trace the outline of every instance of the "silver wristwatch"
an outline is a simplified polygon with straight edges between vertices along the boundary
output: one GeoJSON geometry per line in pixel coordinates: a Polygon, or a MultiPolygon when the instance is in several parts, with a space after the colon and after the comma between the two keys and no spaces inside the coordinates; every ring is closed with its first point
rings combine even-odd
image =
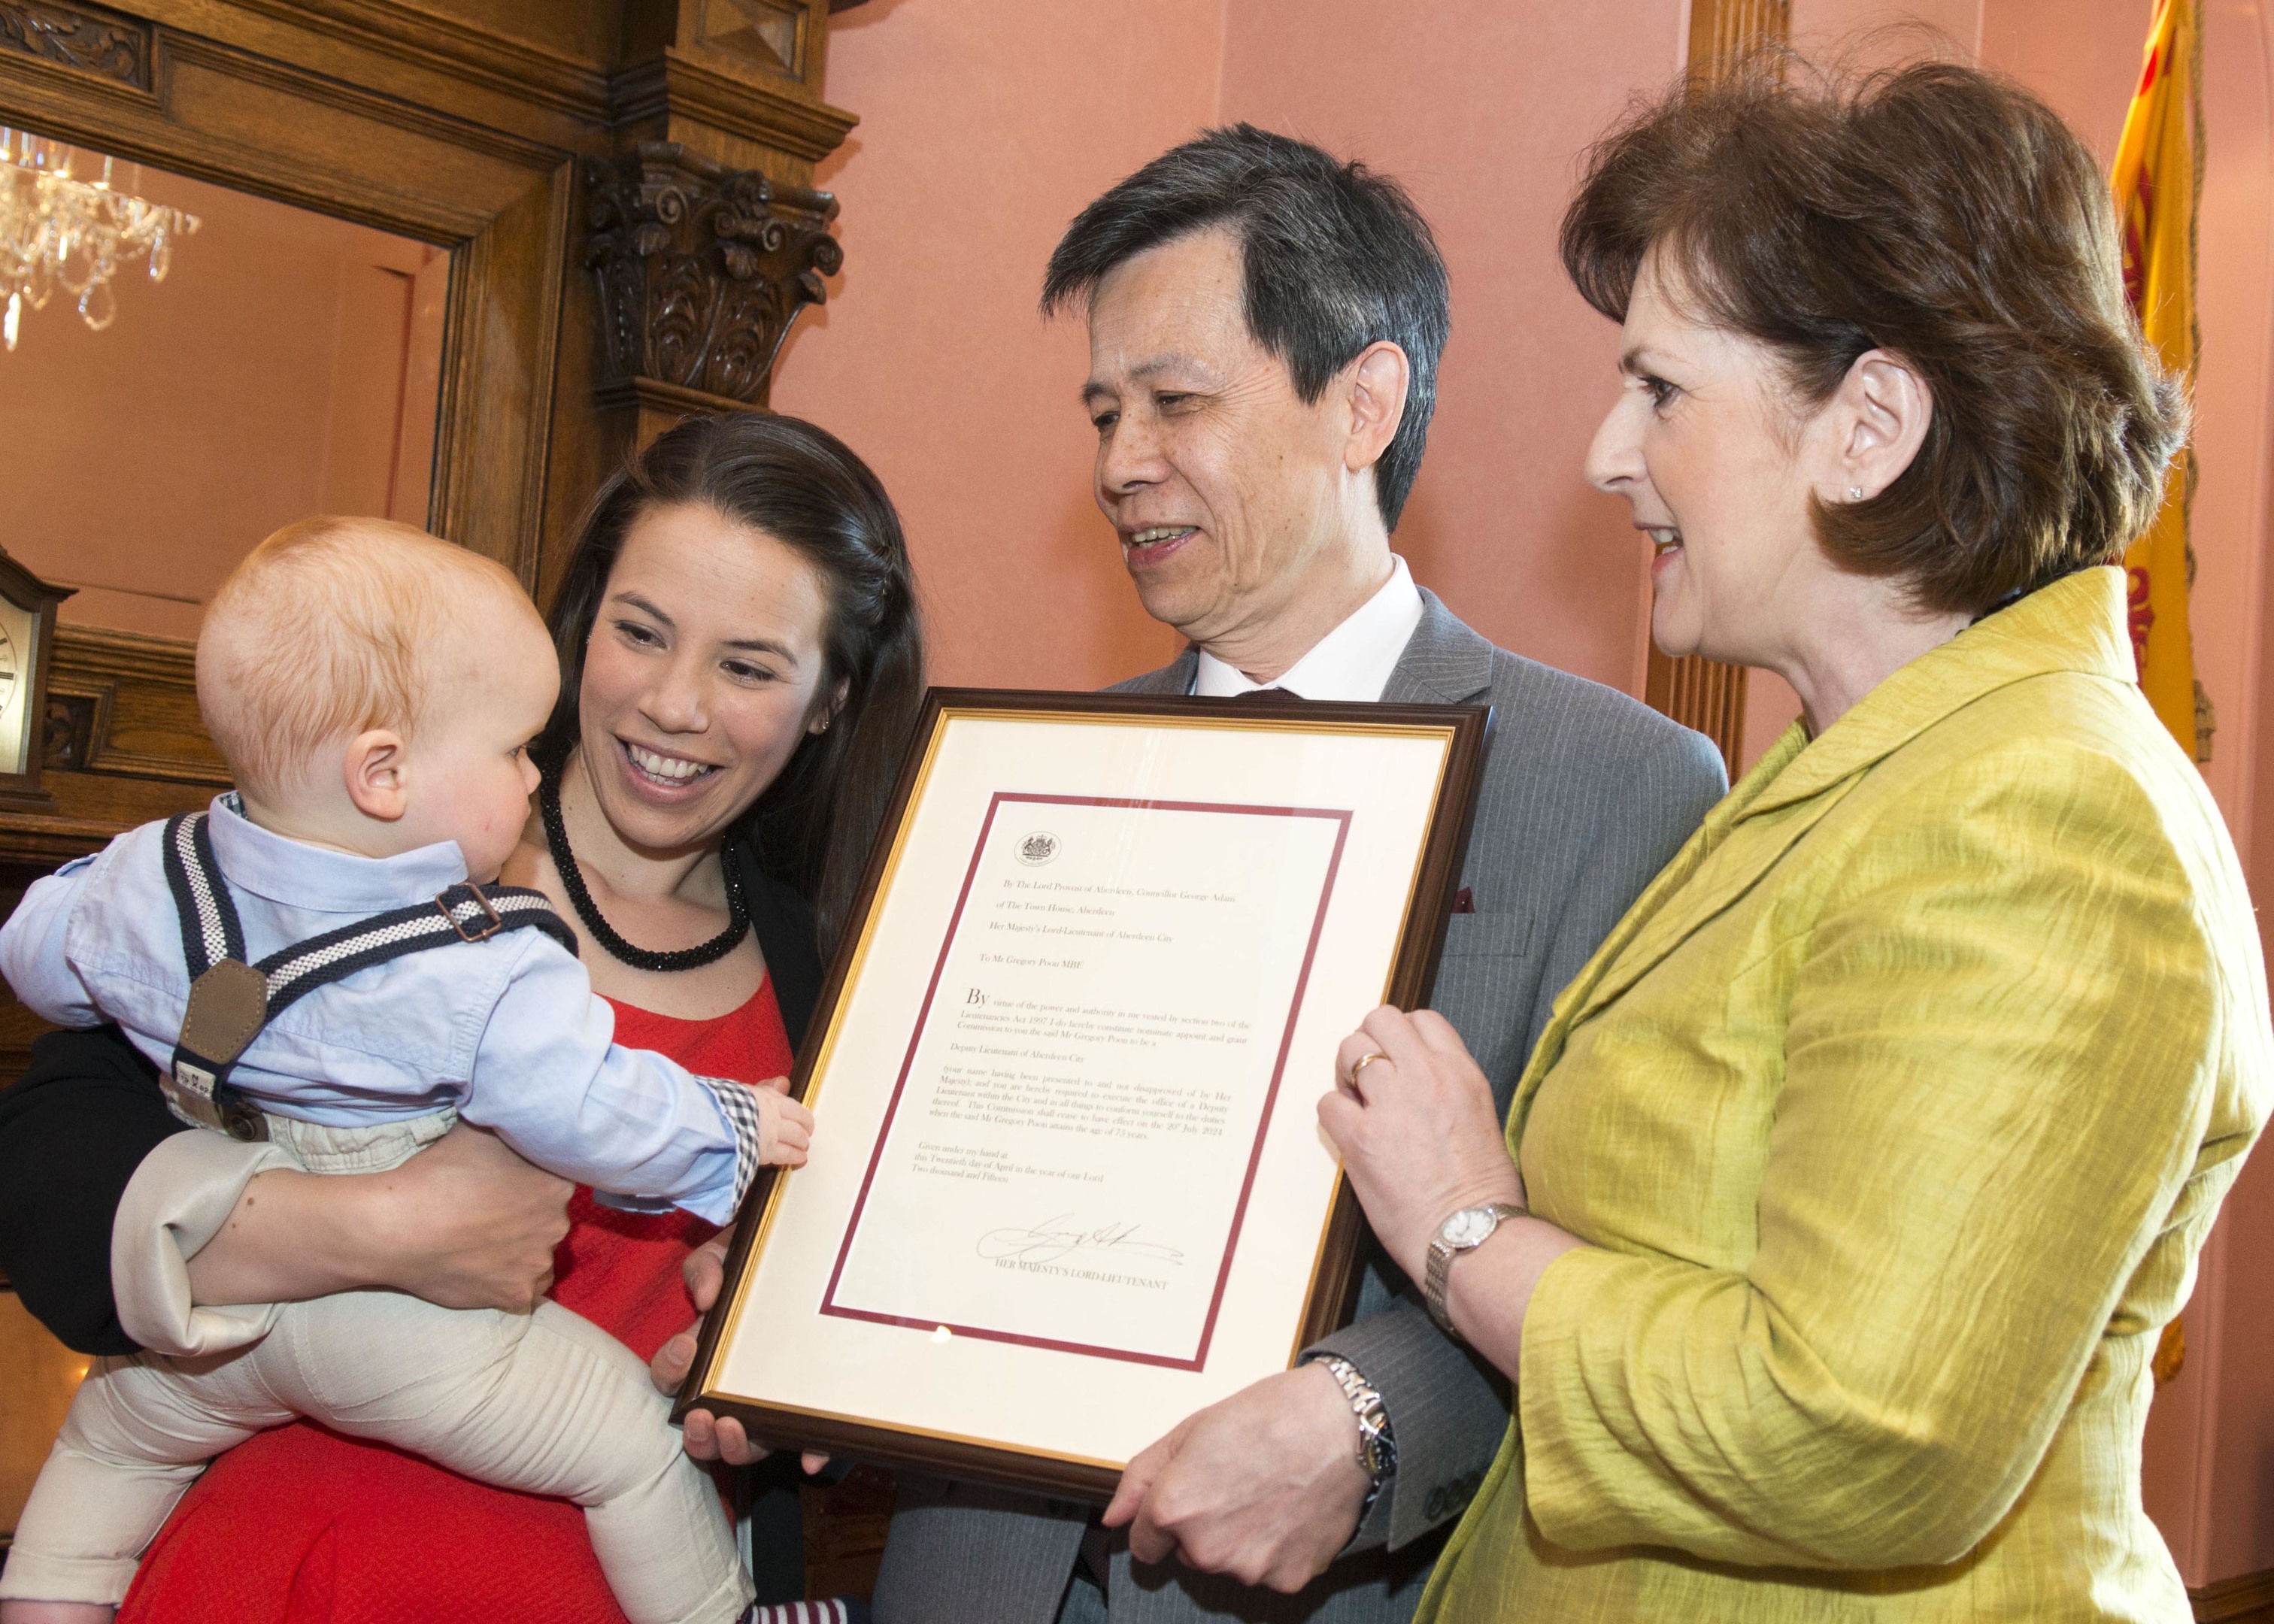
{"type": "Polygon", "coordinates": [[[1430,1244],[1426,1265],[1425,1299],[1428,1313],[1444,1333],[1457,1337],[1448,1314],[1446,1298],[1450,1267],[1457,1256],[1482,1244],[1508,1218],[1528,1215],[1525,1207],[1509,1203],[1496,1203],[1459,1209],[1444,1220],[1430,1244]]]}
{"type": "Polygon", "coordinates": [[[1333,1375],[1351,1402],[1359,1429],[1356,1462],[1368,1475],[1374,1490],[1378,1492],[1383,1481],[1396,1471],[1396,1445],[1382,1397],[1348,1359],[1329,1353],[1318,1360],[1333,1375]]]}

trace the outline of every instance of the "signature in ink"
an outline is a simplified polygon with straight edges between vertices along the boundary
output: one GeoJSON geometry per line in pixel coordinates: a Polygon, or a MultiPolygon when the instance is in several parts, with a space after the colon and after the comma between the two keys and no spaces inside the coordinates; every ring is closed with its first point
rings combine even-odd
{"type": "Polygon", "coordinates": [[[1026,1228],[1010,1227],[993,1229],[980,1237],[976,1248],[980,1256],[991,1259],[1005,1259],[1032,1262],[1050,1262],[1082,1251],[1108,1252],[1124,1257],[1147,1258],[1180,1267],[1185,1256],[1178,1248],[1135,1237],[1139,1224],[1116,1222],[1096,1225],[1080,1224],[1069,1212],[1026,1228]]]}

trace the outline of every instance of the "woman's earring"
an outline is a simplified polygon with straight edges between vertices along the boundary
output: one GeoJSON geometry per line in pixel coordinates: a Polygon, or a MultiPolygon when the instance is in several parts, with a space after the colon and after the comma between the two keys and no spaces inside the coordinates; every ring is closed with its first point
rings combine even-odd
{"type": "Polygon", "coordinates": [[[1864,498],[1864,493],[1861,486],[1851,485],[1848,491],[1848,500],[1852,503],[1861,501],[1864,498]]]}

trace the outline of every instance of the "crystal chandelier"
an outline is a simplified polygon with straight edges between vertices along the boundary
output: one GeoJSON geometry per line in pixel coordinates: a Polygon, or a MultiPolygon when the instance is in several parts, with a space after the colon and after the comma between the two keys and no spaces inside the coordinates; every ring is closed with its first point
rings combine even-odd
{"type": "MultiPolygon", "coordinates": [[[[100,155],[100,177],[88,181],[73,177],[74,160],[90,164],[98,155],[23,132],[0,127],[0,290],[6,297],[0,333],[8,351],[16,350],[24,311],[42,308],[58,288],[76,300],[78,311],[89,327],[100,332],[117,314],[110,281],[123,267],[145,259],[151,281],[164,280],[174,240],[199,229],[199,217],[113,188],[114,160],[100,155]]],[[[130,188],[139,178],[139,169],[130,168],[125,180],[130,188]]]]}

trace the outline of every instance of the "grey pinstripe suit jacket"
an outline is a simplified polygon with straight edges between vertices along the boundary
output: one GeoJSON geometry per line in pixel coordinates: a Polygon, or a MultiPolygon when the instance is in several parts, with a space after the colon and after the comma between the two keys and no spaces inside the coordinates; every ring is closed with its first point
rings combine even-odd
{"type": "MultiPolygon", "coordinates": [[[[1383,693],[1389,703],[1490,703],[1495,722],[1463,876],[1476,911],[1453,916],[1431,1002],[1458,1030],[1489,1079],[1503,1112],[1554,998],[1726,788],[1723,765],[1712,743],[1608,688],[1495,648],[1424,590],[1424,614],[1383,693]]],[[[1351,1551],[1302,1594],[1286,1598],[1180,1568],[1133,1566],[1117,1535],[1103,1591],[1072,1583],[1092,1508],[969,1485],[905,1476],[875,1600],[877,1624],[973,1618],[994,1624],[1185,1624],[1216,1618],[1328,1624],[1402,1624],[1410,1619],[1447,1524],[1466,1506],[1509,1425],[1508,1390],[1495,1373],[1435,1329],[1404,1277],[1376,1252],[1353,1324],[1318,1345],[1351,1359],[1385,1395],[1400,1462],[1351,1551]]],[[[1197,658],[1190,650],[1169,666],[1118,685],[1115,692],[1188,694],[1197,658]]]]}

